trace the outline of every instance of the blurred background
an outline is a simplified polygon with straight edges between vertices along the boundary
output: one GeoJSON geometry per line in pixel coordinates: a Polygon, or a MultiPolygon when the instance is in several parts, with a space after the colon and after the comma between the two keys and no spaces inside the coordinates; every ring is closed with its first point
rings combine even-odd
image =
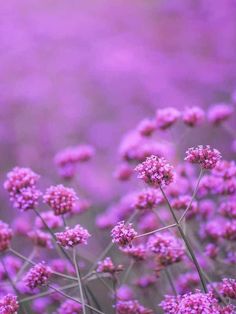
{"type": "MultiPolygon", "coordinates": [[[[16,165],[29,167],[42,175],[43,187],[60,182],[53,160],[56,153],[66,147],[84,143],[93,145],[96,150],[96,155],[89,165],[82,166],[78,175],[78,193],[89,197],[99,204],[108,203],[121,189],[112,174],[119,159],[118,152],[121,139],[125,133],[135,127],[139,121],[145,117],[154,116],[157,108],[170,106],[182,109],[189,106],[199,106],[206,109],[213,103],[222,102],[230,102],[236,87],[236,2],[232,0],[184,0],[114,1],[104,0],[82,1],[74,0],[66,1],[10,0],[1,3],[0,22],[0,128],[1,150],[0,158],[2,183],[8,170],[16,165]]],[[[229,155],[224,147],[229,147],[232,140],[231,136],[223,129],[208,130],[204,127],[188,133],[184,148],[190,145],[205,143],[215,145],[229,155]]],[[[2,212],[9,208],[8,198],[5,192],[1,189],[2,212]]],[[[182,132],[181,128],[175,132],[176,139],[182,132]]]]}

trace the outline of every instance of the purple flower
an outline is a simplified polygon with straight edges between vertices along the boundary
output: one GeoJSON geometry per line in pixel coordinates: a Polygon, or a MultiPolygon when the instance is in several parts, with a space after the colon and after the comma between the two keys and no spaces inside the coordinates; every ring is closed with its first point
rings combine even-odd
{"type": "Polygon", "coordinates": [[[190,148],[187,150],[185,160],[194,163],[200,164],[202,168],[207,169],[212,169],[216,166],[217,162],[221,159],[221,155],[219,151],[215,149],[211,149],[210,145],[205,146],[199,145],[200,146],[190,148]]]}
{"type": "Polygon", "coordinates": [[[146,259],[147,255],[147,251],[144,245],[142,244],[138,244],[140,245],[133,245],[130,247],[126,247],[121,250],[126,254],[131,257],[136,261],[142,261],[146,259]]]}
{"type": "Polygon", "coordinates": [[[122,301],[121,300],[117,302],[116,307],[116,314],[151,314],[154,312],[144,307],[136,300],[122,301]]]}
{"type": "Polygon", "coordinates": [[[48,188],[43,198],[45,203],[47,203],[53,210],[55,215],[63,215],[67,213],[71,212],[76,203],[77,199],[75,192],[72,188],[67,188],[62,185],[58,185],[56,186],[52,186],[48,188]]]}
{"type": "Polygon", "coordinates": [[[52,241],[51,236],[47,233],[40,230],[35,229],[35,230],[30,231],[28,234],[29,238],[32,240],[35,245],[41,247],[46,248],[50,248],[50,250],[53,246],[52,245],[52,241]]]}
{"type": "Polygon", "coordinates": [[[13,295],[9,294],[7,294],[7,295],[0,299],[0,313],[3,314],[16,314],[19,307],[18,300],[17,302],[17,297],[13,295]]]}
{"type": "Polygon", "coordinates": [[[201,108],[197,107],[190,107],[192,108],[187,108],[183,113],[182,117],[185,124],[191,127],[194,127],[202,123],[205,117],[205,114],[203,110],[201,108]]]}
{"type": "Polygon", "coordinates": [[[82,305],[77,302],[68,299],[63,303],[61,305],[57,310],[56,314],[78,314],[82,313],[82,305]]]}
{"type": "Polygon", "coordinates": [[[13,236],[12,229],[9,228],[8,224],[5,223],[0,220],[0,252],[2,252],[8,249],[9,248],[12,237],[13,236]]]}
{"type": "Polygon", "coordinates": [[[219,248],[216,244],[212,243],[209,243],[205,248],[205,253],[209,258],[214,259],[216,258],[219,252],[219,248]]]}
{"type": "Polygon", "coordinates": [[[211,123],[215,125],[218,125],[228,119],[233,113],[233,111],[234,111],[232,106],[225,104],[216,104],[210,108],[208,114],[208,118],[211,123]]]}
{"type": "MultiPolygon", "coordinates": [[[[61,227],[63,224],[61,218],[57,216],[56,217],[52,211],[44,211],[46,212],[41,212],[40,214],[44,221],[46,221],[49,228],[51,229],[55,229],[61,227]]],[[[45,225],[40,217],[36,217],[35,222],[35,226],[40,229],[46,229],[45,225]]]]}
{"type": "Polygon", "coordinates": [[[135,195],[134,193],[134,197],[133,204],[134,208],[141,210],[152,210],[152,209],[163,201],[163,198],[159,191],[158,191],[155,189],[145,189],[145,190],[138,192],[135,195]]]}
{"type": "Polygon", "coordinates": [[[91,236],[87,230],[78,224],[75,227],[70,229],[68,226],[64,232],[55,233],[56,238],[58,243],[62,246],[66,248],[70,248],[75,246],[79,244],[87,244],[87,241],[90,236],[91,236]]]}
{"type": "Polygon", "coordinates": [[[138,133],[139,131],[140,135],[145,136],[149,136],[153,134],[153,133],[156,129],[156,124],[154,120],[149,119],[146,119],[142,120],[138,126],[138,133]]]}
{"type": "Polygon", "coordinates": [[[183,258],[185,254],[184,248],[181,242],[173,236],[167,233],[159,234],[157,233],[149,238],[147,244],[147,248],[157,256],[160,265],[166,266],[175,263],[180,262],[183,258]]]}
{"type": "Polygon", "coordinates": [[[164,130],[172,126],[177,120],[180,116],[180,112],[176,109],[171,107],[163,109],[158,109],[156,113],[156,124],[158,129],[164,130]]]}
{"type": "Polygon", "coordinates": [[[114,177],[119,180],[122,181],[128,181],[131,177],[133,173],[133,170],[130,165],[126,164],[127,163],[123,163],[119,165],[114,172],[114,177]]]}
{"type": "Polygon", "coordinates": [[[110,257],[106,257],[103,261],[99,261],[98,263],[97,272],[100,273],[108,273],[112,274],[118,271],[121,271],[125,268],[121,265],[115,266],[113,262],[110,257]]]}
{"type": "Polygon", "coordinates": [[[229,278],[224,278],[222,281],[221,285],[220,283],[220,293],[221,293],[226,297],[233,299],[236,299],[236,279],[229,278]]]}
{"type": "Polygon", "coordinates": [[[13,204],[14,208],[24,211],[35,208],[38,204],[39,197],[41,196],[41,192],[36,188],[36,183],[40,177],[29,168],[23,168],[15,167],[12,171],[7,174],[7,179],[4,184],[4,188],[8,191],[10,196],[10,200],[13,204]]]}
{"type": "Polygon", "coordinates": [[[134,295],[132,289],[127,285],[124,285],[120,286],[117,290],[117,298],[120,300],[126,301],[130,300],[134,298],[134,295]]]}
{"type": "Polygon", "coordinates": [[[222,216],[233,219],[236,219],[236,199],[234,199],[232,200],[226,201],[221,203],[219,208],[219,212],[222,216]]]}
{"type": "Polygon", "coordinates": [[[151,186],[156,187],[169,185],[173,180],[174,175],[173,171],[173,167],[168,163],[166,161],[164,158],[157,157],[157,156],[152,155],[149,157],[147,157],[145,161],[138,165],[134,170],[138,172],[138,178],[143,180],[146,183],[151,186]]]}
{"type": "Polygon", "coordinates": [[[132,240],[134,239],[137,234],[137,233],[133,228],[132,224],[131,223],[127,224],[126,225],[124,221],[120,221],[122,222],[117,223],[117,225],[113,228],[111,232],[112,240],[113,243],[116,243],[122,247],[126,246],[131,244],[132,240]]]}
{"type": "Polygon", "coordinates": [[[26,286],[33,290],[34,288],[42,286],[47,284],[48,281],[51,274],[51,269],[43,263],[38,263],[29,270],[24,279],[26,286]]]}

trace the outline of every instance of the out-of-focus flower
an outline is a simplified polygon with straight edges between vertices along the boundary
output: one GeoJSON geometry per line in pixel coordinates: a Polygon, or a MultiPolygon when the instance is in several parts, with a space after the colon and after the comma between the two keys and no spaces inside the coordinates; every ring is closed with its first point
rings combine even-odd
{"type": "Polygon", "coordinates": [[[236,279],[230,278],[224,278],[220,284],[220,293],[221,293],[226,297],[233,299],[236,299],[236,279]]]}
{"type": "Polygon", "coordinates": [[[177,121],[180,116],[180,112],[176,109],[171,107],[163,109],[158,109],[156,113],[156,125],[158,129],[164,130],[170,127],[177,121]]]}
{"type": "Polygon", "coordinates": [[[36,188],[36,183],[39,179],[39,175],[38,175],[28,168],[23,168],[15,167],[12,171],[7,174],[7,179],[4,183],[4,188],[8,191],[10,196],[10,200],[12,203],[14,208],[24,211],[35,208],[38,204],[39,197],[41,196],[41,192],[36,188]]]}
{"type": "Polygon", "coordinates": [[[113,273],[121,271],[125,268],[121,265],[114,265],[114,264],[110,257],[106,257],[103,261],[99,261],[98,263],[97,272],[100,273],[106,273],[115,274],[113,273]]]}
{"type": "Polygon", "coordinates": [[[139,131],[140,135],[145,136],[149,136],[153,134],[153,133],[156,129],[156,124],[154,120],[150,119],[145,118],[147,119],[142,120],[138,126],[138,133],[139,131]]]}
{"type": "Polygon", "coordinates": [[[134,239],[137,234],[137,233],[134,229],[132,224],[131,223],[127,224],[126,225],[124,221],[121,221],[113,228],[111,232],[112,240],[113,243],[117,243],[119,246],[123,247],[131,244],[132,240],[134,239]]]}
{"type": "Polygon", "coordinates": [[[152,155],[149,157],[147,157],[145,161],[137,166],[135,170],[138,174],[138,178],[143,180],[146,183],[151,186],[156,187],[169,185],[173,180],[174,177],[173,168],[164,158],[160,158],[156,156],[152,155]]]}
{"type": "MultiPolygon", "coordinates": [[[[60,227],[64,224],[63,223],[60,217],[53,215],[55,214],[51,211],[47,211],[45,212],[41,212],[40,214],[44,221],[46,221],[47,224],[50,229],[55,229],[60,227]]],[[[40,217],[36,217],[35,222],[35,226],[40,229],[46,229],[45,225],[40,217]]]]}
{"type": "Polygon", "coordinates": [[[77,302],[68,299],[63,303],[61,305],[57,310],[56,314],[78,314],[82,313],[82,305],[77,302]]]}
{"type": "Polygon", "coordinates": [[[191,127],[194,127],[200,124],[204,121],[205,115],[204,111],[199,107],[190,107],[192,108],[188,108],[183,112],[182,117],[185,124],[191,127]]]}
{"type": "Polygon", "coordinates": [[[50,248],[50,250],[53,246],[52,245],[52,240],[50,235],[49,234],[38,229],[29,232],[28,235],[32,240],[35,245],[41,247],[46,248],[50,248]]]}
{"type": "Polygon", "coordinates": [[[19,306],[17,299],[17,297],[13,295],[9,294],[7,294],[7,295],[0,299],[0,313],[3,314],[16,314],[18,310],[19,306]]]}
{"type": "Polygon", "coordinates": [[[130,179],[133,173],[133,169],[132,168],[129,164],[125,163],[123,163],[119,165],[114,172],[114,177],[119,180],[122,181],[126,181],[130,179]]]}
{"type": "Polygon", "coordinates": [[[144,289],[154,286],[157,280],[156,276],[150,275],[145,275],[138,278],[138,279],[135,283],[138,287],[144,289]]]}
{"type": "Polygon", "coordinates": [[[236,239],[236,220],[230,220],[232,221],[228,221],[223,225],[221,227],[223,231],[223,237],[228,240],[231,241],[235,241],[236,239]]]}
{"type": "Polygon", "coordinates": [[[78,224],[73,228],[70,229],[68,226],[64,232],[55,233],[56,238],[58,243],[62,246],[66,248],[70,248],[75,246],[79,244],[87,244],[87,241],[90,236],[91,236],[88,231],[88,230],[84,228],[78,224]]]}
{"type": "Polygon", "coordinates": [[[51,269],[43,263],[38,263],[29,270],[24,279],[24,281],[27,287],[28,287],[31,289],[42,286],[47,284],[50,276],[51,274],[51,269]]]}
{"type": "Polygon", "coordinates": [[[163,198],[159,191],[158,191],[155,189],[146,189],[144,190],[143,190],[134,194],[134,198],[133,203],[134,208],[138,209],[139,210],[151,210],[154,208],[163,201],[163,198]]]}
{"type": "Polygon", "coordinates": [[[164,234],[155,234],[148,239],[147,246],[150,251],[156,254],[158,260],[160,264],[161,265],[166,266],[175,263],[180,262],[183,258],[185,254],[184,248],[182,243],[177,239],[173,236],[167,233],[162,233],[164,234]]]}
{"type": "Polygon", "coordinates": [[[221,159],[221,155],[219,151],[215,149],[213,149],[208,145],[204,147],[203,145],[198,145],[200,146],[190,148],[187,150],[185,160],[194,163],[200,164],[202,168],[207,169],[212,169],[216,166],[217,162],[221,159]]]}
{"type": "Polygon", "coordinates": [[[53,210],[55,215],[63,215],[67,213],[71,212],[76,203],[77,199],[77,197],[75,191],[71,188],[67,188],[62,185],[58,185],[56,186],[52,186],[48,188],[44,196],[43,195],[44,202],[48,204],[53,210]]]}
{"type": "Polygon", "coordinates": [[[217,104],[212,106],[209,110],[208,114],[208,118],[211,123],[215,125],[218,125],[227,120],[233,113],[233,107],[230,105],[222,103],[223,104],[217,104]]]}
{"type": "Polygon", "coordinates": [[[116,307],[116,313],[119,314],[152,314],[153,312],[153,311],[146,308],[141,305],[137,300],[134,300],[124,301],[121,300],[117,302],[116,307]]]}
{"type": "Polygon", "coordinates": [[[232,199],[234,200],[231,200],[223,202],[222,203],[219,208],[219,213],[223,216],[228,217],[226,218],[236,219],[236,199],[232,199]]]}
{"type": "Polygon", "coordinates": [[[205,248],[205,253],[209,258],[214,259],[216,258],[219,252],[219,248],[216,244],[212,243],[209,243],[205,248]]]}
{"type": "Polygon", "coordinates": [[[11,240],[13,235],[12,229],[8,226],[9,225],[1,221],[0,222],[0,252],[2,252],[8,249],[10,245],[11,240]]]}
{"type": "Polygon", "coordinates": [[[125,285],[120,286],[117,290],[117,299],[121,300],[126,301],[130,300],[134,298],[134,294],[132,290],[129,286],[125,285]]]}
{"type": "Polygon", "coordinates": [[[199,286],[200,282],[199,276],[197,272],[187,272],[187,273],[180,275],[177,280],[178,291],[180,294],[184,294],[190,292],[188,291],[194,290],[199,286]]]}
{"type": "Polygon", "coordinates": [[[136,261],[142,261],[146,259],[147,255],[147,251],[144,245],[142,244],[138,244],[140,245],[133,245],[130,247],[126,247],[121,250],[126,254],[131,257],[136,261]]]}
{"type": "Polygon", "coordinates": [[[76,173],[78,163],[87,161],[91,159],[94,154],[94,149],[92,146],[88,145],[79,145],[81,146],[73,147],[69,147],[59,152],[55,157],[55,163],[58,168],[59,172],[60,175],[64,178],[71,179],[76,173]]]}

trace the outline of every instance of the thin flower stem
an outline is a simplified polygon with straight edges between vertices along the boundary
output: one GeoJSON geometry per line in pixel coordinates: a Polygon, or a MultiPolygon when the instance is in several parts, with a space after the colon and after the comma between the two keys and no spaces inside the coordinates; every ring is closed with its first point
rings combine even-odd
{"type": "Polygon", "coordinates": [[[55,244],[61,251],[63,254],[72,265],[73,267],[73,262],[68,254],[58,243],[54,233],[53,232],[47,224],[46,222],[37,209],[34,209],[34,211],[39,218],[40,218],[43,223],[45,227],[48,231],[52,237],[55,244]]]}
{"type": "Polygon", "coordinates": [[[82,308],[83,314],[86,314],[85,303],[83,291],[83,287],[82,286],[80,273],[76,257],[76,249],[74,246],[73,251],[73,259],[76,272],[78,283],[79,288],[80,292],[82,308]]]}
{"type": "Polygon", "coordinates": [[[195,198],[198,190],[199,189],[199,185],[204,173],[204,169],[202,168],[201,167],[200,173],[198,177],[197,183],[196,185],[191,199],[190,202],[184,212],[180,218],[178,222],[179,222],[179,225],[182,221],[186,216],[189,210],[190,209],[195,198]]]}
{"type": "Polygon", "coordinates": [[[129,275],[135,263],[136,262],[132,259],[123,277],[121,281],[121,284],[124,284],[128,278],[129,275]]]}
{"type": "Polygon", "coordinates": [[[103,278],[98,275],[100,274],[96,272],[96,276],[98,280],[100,280],[103,284],[109,291],[113,293],[113,289],[109,286],[103,278]]]}
{"type": "Polygon", "coordinates": [[[36,253],[36,248],[34,248],[32,252],[24,263],[20,269],[17,273],[14,279],[14,282],[18,282],[17,281],[20,277],[30,262],[34,257],[36,253]]]}
{"type": "Polygon", "coordinates": [[[171,288],[175,296],[177,296],[177,293],[174,282],[173,283],[172,277],[170,273],[168,268],[165,268],[164,270],[165,274],[170,286],[171,286],[171,288]]]}
{"type": "Polygon", "coordinates": [[[135,236],[135,238],[139,238],[145,236],[151,235],[151,234],[159,232],[167,229],[172,228],[177,226],[176,222],[175,224],[173,224],[159,228],[149,232],[135,236]]]}
{"type": "Polygon", "coordinates": [[[206,294],[208,291],[205,281],[202,271],[202,270],[198,262],[191,245],[189,241],[185,235],[181,226],[178,221],[178,220],[170,203],[164,191],[160,185],[160,189],[167,203],[169,209],[171,213],[179,231],[183,239],[195,266],[199,275],[200,280],[204,291],[206,294]]]}
{"type": "MultiPolygon", "coordinates": [[[[72,300],[82,305],[82,301],[78,300],[79,299],[74,298],[58,289],[53,286],[49,285],[47,286],[52,289],[68,299],[72,300]]],[[[85,308],[86,307],[93,310],[95,312],[99,314],[104,314],[106,313],[102,312],[99,310],[85,303],[84,306],[85,304],[85,308]]]]}

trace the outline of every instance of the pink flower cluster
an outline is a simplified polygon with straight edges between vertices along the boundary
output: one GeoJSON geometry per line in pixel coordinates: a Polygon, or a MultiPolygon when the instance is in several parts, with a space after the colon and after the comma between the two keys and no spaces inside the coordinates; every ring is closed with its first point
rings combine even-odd
{"type": "Polygon", "coordinates": [[[134,199],[133,204],[134,208],[138,209],[139,210],[152,210],[152,209],[163,201],[163,197],[161,196],[160,192],[155,189],[145,189],[145,190],[138,192],[134,195],[134,199]]]}
{"type": "Polygon", "coordinates": [[[133,228],[132,224],[131,223],[127,224],[126,225],[124,221],[121,221],[113,228],[111,232],[112,240],[113,243],[117,243],[119,246],[123,247],[131,244],[132,240],[134,239],[137,234],[137,233],[133,228]]]}
{"type": "Polygon", "coordinates": [[[15,167],[12,171],[7,174],[7,179],[4,184],[4,187],[8,192],[10,196],[10,200],[12,203],[14,208],[19,209],[23,211],[36,208],[38,204],[39,197],[41,196],[41,192],[36,188],[36,184],[39,178],[40,177],[29,168],[23,168],[15,167]]]}
{"type": "Polygon", "coordinates": [[[52,186],[48,188],[44,196],[43,197],[44,202],[49,205],[51,209],[53,209],[55,215],[63,215],[67,213],[70,213],[75,205],[77,200],[77,197],[75,191],[71,188],[67,188],[62,185],[58,185],[56,186],[52,186]]]}
{"type": "Polygon", "coordinates": [[[145,161],[137,166],[135,170],[138,174],[138,178],[143,180],[146,183],[151,186],[156,188],[156,187],[169,185],[173,181],[174,177],[173,168],[164,158],[160,158],[156,156],[152,155],[149,157],[147,157],[145,161]]]}
{"type": "Polygon", "coordinates": [[[217,162],[221,159],[221,155],[219,151],[215,149],[211,149],[210,145],[205,146],[199,145],[200,146],[190,148],[187,150],[185,160],[194,163],[200,164],[203,169],[212,169],[216,166],[217,162]]]}
{"type": "Polygon", "coordinates": [[[97,272],[100,273],[107,273],[114,274],[116,272],[121,271],[125,268],[121,265],[115,266],[110,257],[106,257],[103,261],[99,261],[98,263],[97,272]]]}
{"type": "Polygon", "coordinates": [[[116,305],[116,313],[119,314],[151,314],[154,312],[151,310],[146,308],[142,305],[136,300],[130,300],[128,301],[118,301],[116,305]]]}
{"type": "Polygon", "coordinates": [[[19,303],[18,305],[17,297],[13,295],[9,294],[7,294],[7,295],[0,299],[0,313],[3,314],[16,314],[19,308],[19,303]]]}
{"type": "Polygon", "coordinates": [[[170,265],[174,263],[180,262],[183,258],[185,254],[184,248],[182,243],[175,237],[167,233],[159,234],[157,233],[149,238],[147,245],[148,249],[156,255],[158,259],[159,264],[165,266],[170,265]]]}
{"type": "Polygon", "coordinates": [[[13,235],[12,229],[9,228],[8,224],[5,223],[0,220],[0,252],[2,252],[8,249],[13,235]]]}
{"type": "Polygon", "coordinates": [[[87,241],[90,236],[91,236],[87,230],[78,224],[73,228],[69,228],[68,226],[64,232],[60,232],[55,234],[57,241],[62,247],[69,248],[73,247],[79,244],[87,244],[87,241]]]}
{"type": "Polygon", "coordinates": [[[82,308],[81,304],[78,303],[72,300],[67,299],[63,304],[62,302],[61,306],[58,309],[56,313],[59,314],[78,314],[82,313],[82,308]]]}
{"type": "Polygon", "coordinates": [[[31,289],[33,290],[34,289],[37,287],[39,287],[47,284],[50,276],[51,274],[51,269],[43,263],[38,263],[29,270],[24,279],[25,285],[31,289]]]}

